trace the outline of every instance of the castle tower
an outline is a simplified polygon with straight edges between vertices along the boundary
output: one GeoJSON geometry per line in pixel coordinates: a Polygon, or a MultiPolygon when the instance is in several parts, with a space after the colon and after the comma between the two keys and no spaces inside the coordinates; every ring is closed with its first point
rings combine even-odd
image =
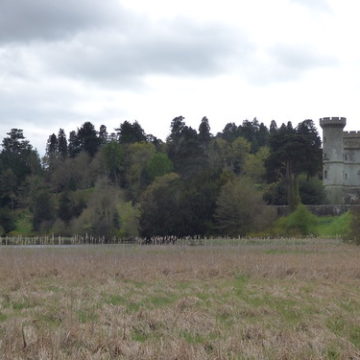
{"type": "Polygon", "coordinates": [[[323,182],[327,195],[328,200],[333,204],[339,204],[344,203],[344,137],[343,130],[346,124],[346,118],[332,117],[320,118],[320,125],[323,130],[323,182]]]}

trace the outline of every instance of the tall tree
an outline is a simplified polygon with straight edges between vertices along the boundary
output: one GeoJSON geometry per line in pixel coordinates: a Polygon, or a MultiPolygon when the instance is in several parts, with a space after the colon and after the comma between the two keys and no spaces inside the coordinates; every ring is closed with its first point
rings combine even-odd
{"type": "Polygon", "coordinates": [[[208,117],[203,117],[200,124],[199,129],[199,140],[201,144],[206,146],[210,142],[212,135],[211,137],[210,128],[209,122],[207,118],[208,117]]]}
{"type": "Polygon", "coordinates": [[[28,140],[26,140],[21,129],[12,129],[3,140],[2,143],[2,150],[0,154],[0,171],[2,170],[11,169],[17,180],[17,184],[20,185],[25,179],[29,175],[36,172],[39,172],[41,168],[39,156],[36,151],[34,151],[28,140]]]}
{"type": "Polygon", "coordinates": [[[217,206],[215,214],[218,229],[222,235],[243,236],[247,234],[251,231],[259,231],[268,225],[274,219],[274,215],[269,207],[266,207],[264,202],[262,199],[262,194],[258,192],[250,182],[243,179],[237,178],[232,181],[227,182],[221,189],[217,202],[217,206]]]}
{"type": "Polygon", "coordinates": [[[4,152],[6,152],[16,154],[21,154],[25,151],[29,151],[33,149],[28,140],[25,140],[22,129],[13,128],[9,133],[7,133],[8,137],[5,137],[2,142],[3,153],[4,152]]]}
{"type": "Polygon", "coordinates": [[[188,178],[192,176],[208,166],[206,156],[205,150],[201,145],[197,132],[192,128],[185,125],[184,117],[180,116],[172,120],[171,127],[171,133],[167,140],[167,149],[169,158],[173,162],[175,171],[188,178]]]}
{"type": "Polygon", "coordinates": [[[99,140],[101,145],[103,145],[107,143],[108,141],[108,136],[107,129],[105,125],[101,125],[99,131],[99,140]]]}
{"type": "Polygon", "coordinates": [[[226,140],[231,142],[239,136],[239,133],[237,125],[234,123],[229,123],[227,124],[226,124],[222,132],[223,133],[218,134],[218,136],[219,136],[226,140]]]}
{"type": "Polygon", "coordinates": [[[298,175],[303,172],[312,175],[321,168],[321,151],[320,147],[321,143],[320,138],[314,125],[311,120],[305,120],[294,129],[291,122],[286,125],[283,124],[277,131],[272,133],[270,137],[270,155],[266,163],[269,179],[275,181],[282,176],[286,179],[288,191],[288,203],[291,209],[295,209],[300,200],[298,181],[298,175]]]}
{"type": "Polygon", "coordinates": [[[124,121],[116,131],[117,131],[119,142],[122,144],[129,144],[137,142],[145,142],[146,140],[146,135],[144,131],[138,122],[136,121],[132,124],[128,121],[124,121]]]}
{"type": "Polygon", "coordinates": [[[95,155],[99,147],[100,143],[98,136],[93,124],[90,122],[85,122],[82,126],[78,131],[77,134],[77,138],[80,144],[80,148],[86,152],[92,157],[95,155]]]}
{"type": "Polygon", "coordinates": [[[58,134],[58,152],[61,158],[64,159],[68,156],[68,145],[66,137],[64,130],[60,128],[58,134]]]}
{"type": "Polygon", "coordinates": [[[57,136],[53,133],[54,134],[50,135],[47,142],[46,153],[48,157],[56,156],[56,154],[58,150],[58,141],[57,136]]]}
{"type": "Polygon", "coordinates": [[[69,139],[68,152],[70,157],[72,158],[76,156],[81,150],[81,146],[80,142],[76,133],[76,131],[71,131],[69,135],[69,139]]]}

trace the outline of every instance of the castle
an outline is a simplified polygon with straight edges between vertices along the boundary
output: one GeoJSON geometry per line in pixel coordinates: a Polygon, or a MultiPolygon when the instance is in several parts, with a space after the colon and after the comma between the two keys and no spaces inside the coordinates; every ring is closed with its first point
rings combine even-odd
{"type": "Polygon", "coordinates": [[[347,132],[343,130],[346,125],[346,118],[340,117],[326,117],[320,119],[320,125],[323,130],[323,182],[327,194],[328,200],[331,204],[336,204],[353,203],[360,199],[360,132],[353,131],[347,132]]]}

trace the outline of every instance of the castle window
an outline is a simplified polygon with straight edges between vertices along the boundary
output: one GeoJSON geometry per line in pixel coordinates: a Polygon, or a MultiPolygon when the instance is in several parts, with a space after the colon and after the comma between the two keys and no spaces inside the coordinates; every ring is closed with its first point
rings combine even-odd
{"type": "Polygon", "coordinates": [[[360,169],[357,174],[360,176],[360,169]]]}
{"type": "Polygon", "coordinates": [[[345,153],[344,157],[347,162],[348,159],[348,155],[346,154],[345,153]]]}
{"type": "MultiPolygon", "coordinates": [[[[328,173],[326,169],[324,172],[324,178],[327,179],[328,175],[328,173]]],[[[359,170],[359,172],[360,172],[360,171],[359,170]]]]}
{"type": "Polygon", "coordinates": [[[346,181],[348,178],[348,174],[346,173],[344,175],[346,181]]]}

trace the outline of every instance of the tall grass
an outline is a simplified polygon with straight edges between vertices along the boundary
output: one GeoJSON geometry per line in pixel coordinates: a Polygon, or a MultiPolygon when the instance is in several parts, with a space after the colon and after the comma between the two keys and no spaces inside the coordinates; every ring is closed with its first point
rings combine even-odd
{"type": "Polygon", "coordinates": [[[0,252],[0,359],[97,359],[158,360],[285,359],[357,359],[360,349],[360,262],[360,248],[337,240],[305,239],[300,243],[270,240],[256,246],[246,242],[237,246],[198,247],[182,246],[124,247],[116,246],[61,248],[2,248],[0,252]]]}

